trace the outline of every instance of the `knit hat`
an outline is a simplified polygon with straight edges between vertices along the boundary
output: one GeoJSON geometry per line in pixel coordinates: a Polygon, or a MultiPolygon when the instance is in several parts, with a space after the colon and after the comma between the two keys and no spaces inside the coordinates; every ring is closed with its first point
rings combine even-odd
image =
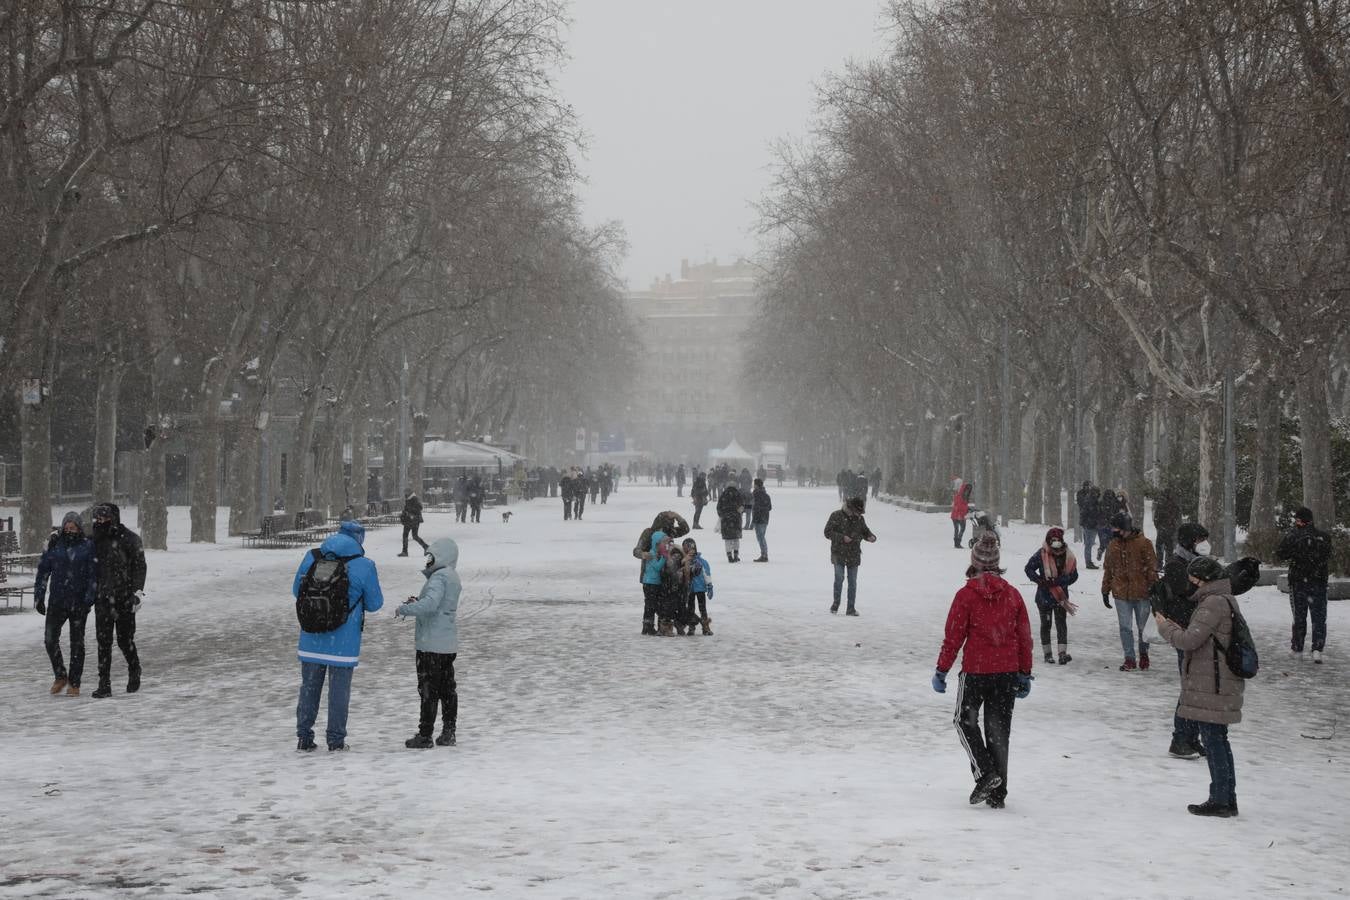
{"type": "Polygon", "coordinates": [[[998,571],[1000,567],[1000,548],[998,540],[991,534],[983,533],[973,546],[971,553],[971,568],[977,572],[998,571]]]}
{"type": "Polygon", "coordinates": [[[1211,557],[1197,557],[1187,565],[1187,575],[1205,583],[1221,580],[1228,577],[1224,567],[1216,560],[1211,557]]]}
{"type": "Polygon", "coordinates": [[[1310,525],[1314,525],[1314,516],[1312,511],[1306,506],[1301,506],[1294,511],[1294,519],[1310,525]]]}
{"type": "Polygon", "coordinates": [[[1200,541],[1210,537],[1207,529],[1199,523],[1189,522],[1180,525],[1177,530],[1177,545],[1192,551],[1200,541]]]}
{"type": "Polygon", "coordinates": [[[846,502],[846,507],[852,512],[860,514],[864,512],[865,504],[861,498],[857,497],[849,497],[846,502]]]}
{"type": "Polygon", "coordinates": [[[1119,512],[1112,516],[1109,523],[1111,528],[1120,530],[1126,532],[1134,531],[1134,524],[1130,515],[1124,512],[1119,512]]]}
{"type": "Polygon", "coordinates": [[[61,530],[64,531],[66,525],[73,522],[79,529],[82,534],[84,530],[82,516],[77,512],[71,511],[64,514],[61,524],[61,530]]]}
{"type": "Polygon", "coordinates": [[[1045,539],[1046,545],[1056,540],[1063,541],[1064,537],[1064,532],[1062,528],[1058,527],[1051,527],[1047,532],[1045,539]]]}

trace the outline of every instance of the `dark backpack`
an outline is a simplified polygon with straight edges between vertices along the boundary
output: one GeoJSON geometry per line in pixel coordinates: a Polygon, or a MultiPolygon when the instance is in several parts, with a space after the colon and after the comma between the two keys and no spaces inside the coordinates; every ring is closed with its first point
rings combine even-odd
{"type": "Polygon", "coordinates": [[[1216,652],[1222,652],[1226,664],[1231,672],[1239,678],[1248,679],[1255,677],[1259,670],[1259,657],[1248,626],[1243,616],[1238,613],[1229,599],[1232,624],[1230,643],[1226,648],[1215,639],[1216,652]]]}
{"type": "Polygon", "coordinates": [[[331,632],[343,626],[355,607],[349,603],[350,580],[347,570],[347,562],[354,557],[325,558],[318,549],[311,551],[314,561],[302,580],[296,603],[296,615],[302,630],[312,634],[331,632]]]}

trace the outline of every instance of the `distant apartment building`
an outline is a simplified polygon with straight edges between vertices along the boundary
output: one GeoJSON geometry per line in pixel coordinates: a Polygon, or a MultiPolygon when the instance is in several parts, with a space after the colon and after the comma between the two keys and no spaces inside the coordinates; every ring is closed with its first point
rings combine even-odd
{"type": "Polygon", "coordinates": [[[644,343],[639,388],[625,428],[637,447],[657,458],[702,464],[709,449],[724,447],[734,437],[753,450],[760,436],[753,407],[742,386],[747,331],[757,315],[756,279],[759,269],[743,260],[725,266],[715,261],[693,265],[682,259],[679,278],[656,279],[649,289],[629,292],[628,303],[644,343]]]}

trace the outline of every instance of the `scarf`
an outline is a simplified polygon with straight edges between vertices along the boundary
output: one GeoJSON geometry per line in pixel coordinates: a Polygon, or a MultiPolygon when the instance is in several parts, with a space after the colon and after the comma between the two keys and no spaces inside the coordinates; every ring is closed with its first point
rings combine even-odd
{"type": "MultiPolygon", "coordinates": [[[[1053,581],[1062,576],[1076,572],[1076,560],[1073,553],[1066,544],[1064,551],[1063,570],[1058,566],[1056,556],[1047,543],[1043,547],[1041,551],[1041,561],[1043,577],[1048,581],[1053,581]]],[[[1070,600],[1066,589],[1058,585],[1054,585],[1047,588],[1048,594],[1070,615],[1076,614],[1078,606],[1070,600]]]]}

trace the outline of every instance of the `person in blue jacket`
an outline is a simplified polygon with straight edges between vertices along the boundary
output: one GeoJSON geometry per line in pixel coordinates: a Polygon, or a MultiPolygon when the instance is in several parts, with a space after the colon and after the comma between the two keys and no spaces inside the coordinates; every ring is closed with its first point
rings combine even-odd
{"type": "Polygon", "coordinates": [[[45,645],[55,677],[49,693],[58,694],[64,689],[69,696],[79,696],[84,659],[84,634],[87,617],[95,602],[97,586],[97,564],[93,542],[85,536],[81,517],[74,511],[63,516],[61,533],[54,537],[41,557],[36,573],[35,592],[35,610],[45,616],[45,645]],[[61,630],[68,621],[70,628],[70,667],[66,669],[60,647],[61,630]]]}
{"type": "Polygon", "coordinates": [[[669,539],[664,531],[657,530],[651,534],[647,558],[644,560],[641,580],[644,596],[643,634],[657,635],[661,633],[657,626],[658,614],[661,608],[662,590],[662,575],[668,553],[669,539]]]}
{"type": "Polygon", "coordinates": [[[686,564],[690,570],[688,604],[689,634],[693,634],[694,623],[701,624],[703,635],[712,635],[711,627],[711,619],[708,613],[707,601],[711,592],[711,568],[709,563],[699,552],[696,542],[691,538],[687,538],[682,543],[686,564]]]}
{"type": "Polygon", "coordinates": [[[415,656],[420,705],[418,733],[404,743],[406,747],[419,749],[455,745],[458,701],[454,667],[458,647],[457,630],[457,611],[462,584],[456,571],[458,552],[457,543],[448,537],[431,542],[426,552],[425,583],[418,597],[409,599],[395,610],[394,615],[415,618],[415,656]],[[433,742],[432,737],[438,709],[442,716],[442,732],[433,742]]]}
{"type": "MultiPolygon", "coordinates": [[[[365,612],[377,612],[384,604],[375,564],[364,556],[362,546],[365,531],[357,521],[342,522],[338,532],[325,540],[318,549],[324,558],[347,560],[350,612],[344,624],[332,632],[308,633],[302,629],[299,638],[298,655],[301,665],[301,683],[297,708],[298,751],[311,751],[316,748],[313,729],[325,679],[328,680],[328,713],[326,729],[327,746],[330,751],[346,750],[346,726],[353,670],[358,663],[365,612]]],[[[317,560],[308,552],[295,574],[292,593],[297,599],[305,576],[317,560]]]]}

